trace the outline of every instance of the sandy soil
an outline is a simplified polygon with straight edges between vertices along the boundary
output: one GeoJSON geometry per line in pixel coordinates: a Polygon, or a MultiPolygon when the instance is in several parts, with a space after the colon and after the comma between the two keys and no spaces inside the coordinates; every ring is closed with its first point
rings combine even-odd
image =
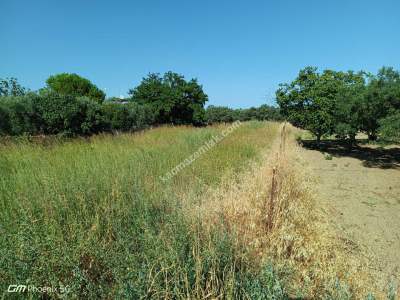
{"type": "Polygon", "coordinates": [[[344,242],[350,243],[353,247],[366,255],[370,260],[371,266],[375,274],[379,274],[381,284],[395,282],[399,287],[400,279],[400,147],[381,148],[370,146],[360,146],[350,152],[346,148],[331,142],[326,142],[323,146],[323,150],[319,151],[315,150],[315,145],[305,143],[303,147],[307,149],[304,153],[306,160],[318,179],[317,190],[319,197],[328,208],[332,223],[336,225],[345,238],[344,242]]]}

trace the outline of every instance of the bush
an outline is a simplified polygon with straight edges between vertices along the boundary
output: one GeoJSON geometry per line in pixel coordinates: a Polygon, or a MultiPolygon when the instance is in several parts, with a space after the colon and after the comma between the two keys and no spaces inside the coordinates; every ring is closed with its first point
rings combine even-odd
{"type": "Polygon", "coordinates": [[[138,130],[146,128],[153,124],[154,124],[156,117],[154,109],[149,105],[144,105],[146,104],[140,105],[136,103],[132,102],[127,104],[126,104],[129,114],[129,118],[131,121],[131,126],[130,130],[138,130]]]}
{"type": "Polygon", "coordinates": [[[80,126],[80,133],[87,135],[97,133],[105,130],[107,125],[103,114],[102,105],[98,104],[87,97],[81,97],[77,99],[80,111],[81,117],[82,122],[80,126]]]}
{"type": "Polygon", "coordinates": [[[102,114],[101,105],[85,97],[77,97],[66,95],[62,95],[54,93],[45,93],[47,94],[34,98],[34,107],[40,119],[40,132],[46,134],[60,134],[60,133],[68,135],[91,134],[101,131],[106,126],[102,114]]]}
{"type": "Polygon", "coordinates": [[[0,131],[4,134],[12,135],[31,134],[36,134],[38,130],[37,126],[38,124],[37,115],[34,108],[33,103],[33,99],[37,97],[37,95],[33,93],[28,94],[23,96],[15,96],[1,97],[0,100],[1,105],[0,112],[1,117],[0,126],[0,131]]]}
{"type": "Polygon", "coordinates": [[[10,116],[10,112],[8,108],[3,101],[0,101],[0,135],[7,135],[11,134],[11,127],[10,116]]]}
{"type": "Polygon", "coordinates": [[[209,124],[223,122],[231,122],[234,120],[233,115],[233,110],[227,107],[223,107],[213,106],[212,105],[206,108],[206,119],[209,124]]]}
{"type": "Polygon", "coordinates": [[[134,102],[127,103],[125,104],[113,102],[109,102],[104,104],[102,109],[106,125],[106,129],[112,131],[116,130],[125,131],[131,131],[143,129],[153,124],[155,120],[155,113],[151,106],[143,104],[139,104],[134,102]]]}
{"type": "Polygon", "coordinates": [[[79,123],[79,105],[77,100],[74,96],[61,95],[54,93],[47,93],[40,97],[36,98],[34,102],[35,108],[40,116],[41,120],[40,125],[40,131],[46,134],[54,134],[65,133],[70,134],[78,132],[80,128],[79,123]]]}
{"type": "Polygon", "coordinates": [[[114,102],[108,102],[104,104],[100,104],[87,97],[77,97],[69,95],[62,95],[52,92],[47,91],[39,95],[32,93],[22,96],[14,96],[0,97],[0,135],[42,134],[88,135],[104,131],[111,131],[115,130],[126,131],[133,131],[143,129],[153,125],[155,118],[155,113],[151,106],[145,104],[141,105],[133,102],[125,104],[114,102]]]}
{"type": "Polygon", "coordinates": [[[102,108],[104,117],[105,119],[106,129],[112,131],[116,130],[120,130],[124,131],[129,129],[130,125],[129,117],[129,113],[127,108],[124,104],[116,103],[105,103],[102,108]]]}

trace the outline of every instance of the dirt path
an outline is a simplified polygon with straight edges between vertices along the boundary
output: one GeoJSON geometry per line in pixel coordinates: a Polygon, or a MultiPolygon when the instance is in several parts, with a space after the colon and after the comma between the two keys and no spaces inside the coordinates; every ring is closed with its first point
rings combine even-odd
{"type": "Polygon", "coordinates": [[[317,190],[320,198],[327,206],[332,217],[332,221],[350,242],[354,247],[362,249],[371,259],[371,267],[380,275],[378,279],[382,284],[394,281],[399,287],[400,279],[400,156],[399,158],[400,148],[382,149],[360,147],[357,151],[350,153],[327,147],[323,153],[309,148],[304,153],[306,159],[314,173],[318,178],[317,190]],[[376,156],[378,150],[381,156],[376,156]]]}

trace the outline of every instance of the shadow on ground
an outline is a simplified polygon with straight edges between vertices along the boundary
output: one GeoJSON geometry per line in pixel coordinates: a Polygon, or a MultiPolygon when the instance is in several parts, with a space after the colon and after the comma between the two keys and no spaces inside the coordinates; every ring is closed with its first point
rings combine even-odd
{"type": "Polygon", "coordinates": [[[301,140],[302,146],[307,149],[314,150],[330,154],[334,157],[350,157],[362,160],[363,166],[372,168],[393,169],[400,169],[400,147],[385,148],[376,146],[366,145],[367,141],[365,140],[357,140],[357,144],[350,148],[347,143],[336,140],[324,140],[318,143],[314,140],[301,140]]]}

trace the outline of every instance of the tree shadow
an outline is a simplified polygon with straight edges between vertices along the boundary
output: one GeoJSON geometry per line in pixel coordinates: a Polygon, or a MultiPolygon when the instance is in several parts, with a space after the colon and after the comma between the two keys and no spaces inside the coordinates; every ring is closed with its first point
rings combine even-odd
{"type": "Polygon", "coordinates": [[[371,168],[394,169],[400,169],[400,147],[385,148],[377,146],[367,145],[368,141],[363,139],[358,139],[352,147],[346,142],[335,140],[322,140],[318,144],[316,140],[301,140],[300,142],[303,147],[307,149],[320,151],[331,155],[334,157],[350,157],[358,159],[362,161],[363,166],[371,168]]]}

